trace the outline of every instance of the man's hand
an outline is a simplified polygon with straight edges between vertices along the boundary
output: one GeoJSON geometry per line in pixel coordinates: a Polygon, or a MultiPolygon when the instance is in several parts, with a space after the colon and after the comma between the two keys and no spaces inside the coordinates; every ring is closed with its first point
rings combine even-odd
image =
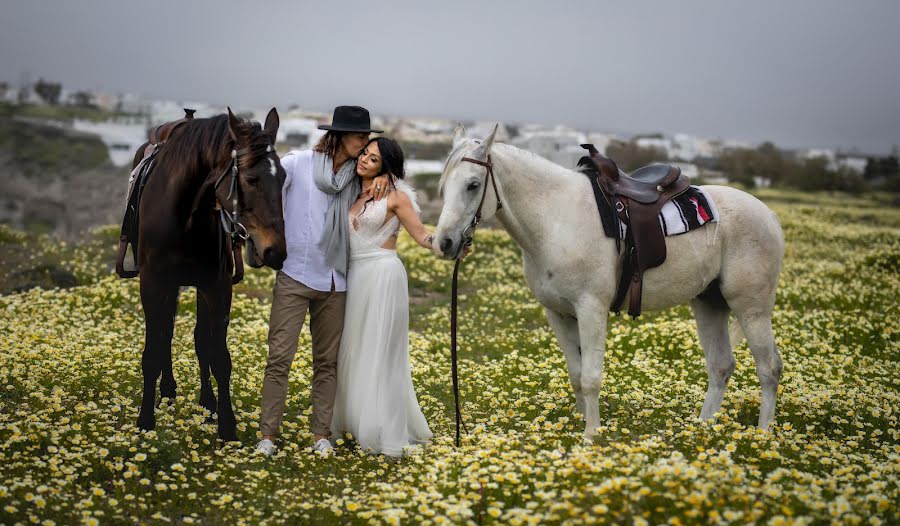
{"type": "Polygon", "coordinates": [[[374,198],[377,201],[381,199],[387,195],[391,189],[392,185],[389,177],[384,175],[373,178],[373,183],[369,190],[369,196],[374,198]]]}

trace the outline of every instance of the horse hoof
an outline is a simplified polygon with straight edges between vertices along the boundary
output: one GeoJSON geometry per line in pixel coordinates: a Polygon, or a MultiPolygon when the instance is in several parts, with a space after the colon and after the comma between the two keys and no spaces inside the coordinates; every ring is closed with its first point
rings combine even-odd
{"type": "Polygon", "coordinates": [[[137,425],[139,429],[146,431],[152,431],[155,427],[155,416],[150,416],[140,415],[137,421],[137,425]]]}
{"type": "Polygon", "coordinates": [[[239,442],[236,432],[233,428],[229,430],[219,430],[219,437],[221,441],[228,442],[239,442]]]}
{"type": "Polygon", "coordinates": [[[206,398],[202,396],[199,401],[199,405],[210,412],[212,414],[216,412],[217,406],[215,397],[206,398]]]}

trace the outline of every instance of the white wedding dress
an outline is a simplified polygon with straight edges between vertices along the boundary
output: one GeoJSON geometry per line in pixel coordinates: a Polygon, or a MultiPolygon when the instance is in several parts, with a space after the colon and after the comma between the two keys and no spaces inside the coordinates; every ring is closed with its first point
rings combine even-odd
{"type": "MultiPolygon", "coordinates": [[[[395,250],[381,248],[384,243],[399,233],[400,222],[396,215],[386,222],[387,199],[369,202],[357,216],[350,216],[350,265],[348,271],[344,328],[338,357],[337,374],[337,387],[332,424],[332,434],[338,438],[345,432],[350,432],[362,449],[391,456],[401,456],[408,446],[426,443],[433,435],[419,406],[412,383],[408,344],[409,307],[407,274],[395,250]]],[[[417,210],[414,192],[405,182],[397,181],[397,189],[408,194],[417,210]]]]}

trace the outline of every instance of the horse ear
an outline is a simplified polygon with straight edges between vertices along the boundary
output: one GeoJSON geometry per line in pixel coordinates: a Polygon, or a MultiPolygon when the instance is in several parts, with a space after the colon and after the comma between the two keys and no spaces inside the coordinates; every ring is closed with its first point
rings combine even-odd
{"type": "Polygon", "coordinates": [[[476,158],[487,158],[493,143],[499,124],[495,124],[495,125],[492,131],[481,143],[475,152],[476,158]]]}
{"type": "Polygon", "coordinates": [[[460,142],[466,138],[466,130],[462,123],[458,122],[456,126],[454,131],[453,144],[454,148],[460,142]]]}
{"type": "Polygon", "coordinates": [[[240,120],[236,117],[234,115],[229,107],[227,108],[229,123],[228,127],[231,138],[237,143],[238,141],[237,129],[239,128],[240,124],[240,120]]]}
{"type": "Polygon", "coordinates": [[[279,116],[275,107],[273,107],[267,115],[265,121],[264,130],[269,136],[273,145],[276,141],[277,131],[279,127],[280,123],[279,116]]]}

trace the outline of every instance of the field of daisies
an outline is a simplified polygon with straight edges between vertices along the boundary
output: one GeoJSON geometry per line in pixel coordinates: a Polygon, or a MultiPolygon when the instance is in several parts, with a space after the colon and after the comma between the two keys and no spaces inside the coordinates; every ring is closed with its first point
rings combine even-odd
{"type": "Polygon", "coordinates": [[[329,458],[310,453],[310,337],[305,328],[293,370],[280,450],[272,459],[255,454],[273,271],[254,269],[236,291],[228,340],[233,360],[232,387],[241,443],[219,444],[213,420],[197,405],[199,382],[192,335],[196,293],[188,288],[180,296],[173,355],[179,398],[157,410],[157,430],[140,434],[135,426],[141,390],[140,363],[144,329],[137,280],[118,280],[111,271],[116,228],[98,228],[73,245],[0,227],[0,262],[5,266],[0,308],[0,524],[250,524],[264,522],[272,524],[622,524],[898,524],[900,466],[900,312],[900,210],[885,197],[858,198],[766,191],[758,194],[779,214],[788,243],[773,322],[785,365],[772,432],[754,429],[761,398],[752,358],[744,343],[736,349],[737,369],[730,382],[719,419],[709,424],[697,420],[706,387],[705,363],[688,306],[632,319],[612,318],[600,404],[602,423],[595,445],[581,445],[582,424],[574,406],[563,357],[539,307],[523,281],[519,251],[503,231],[482,230],[476,236],[477,251],[462,265],[461,373],[463,410],[469,429],[460,449],[453,446],[453,400],[450,386],[448,289],[452,267],[401,238],[400,250],[411,280],[411,359],[418,398],[436,436],[433,443],[398,461],[365,454],[346,439],[329,458]]]}

